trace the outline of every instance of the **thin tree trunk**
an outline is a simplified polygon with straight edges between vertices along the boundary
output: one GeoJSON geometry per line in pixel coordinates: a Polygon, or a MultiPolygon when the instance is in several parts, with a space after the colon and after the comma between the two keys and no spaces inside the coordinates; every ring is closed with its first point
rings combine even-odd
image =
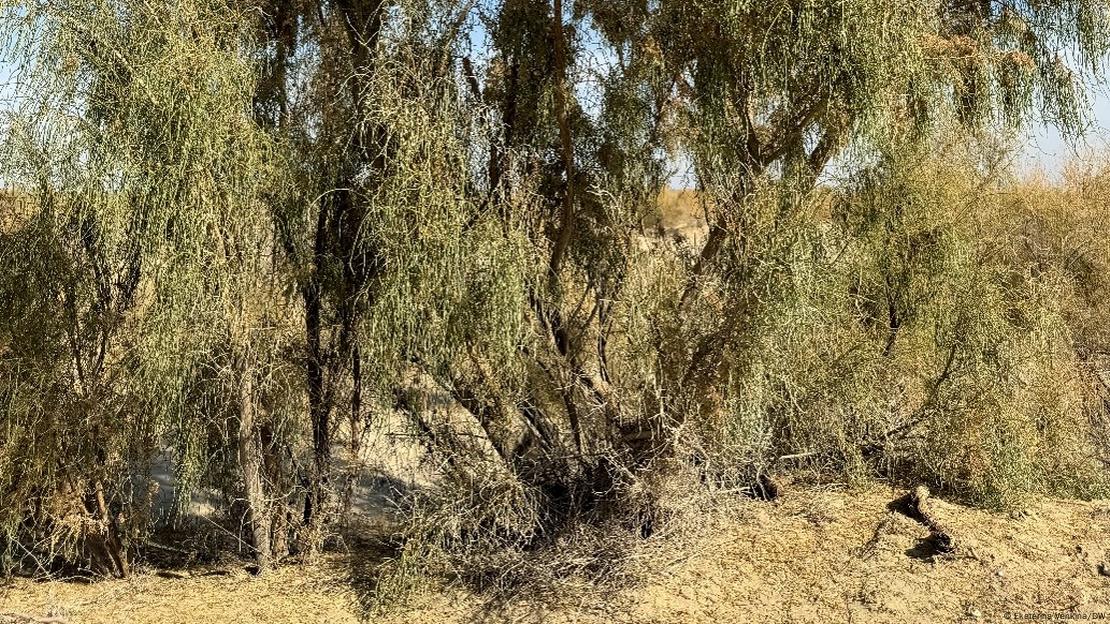
{"type": "Polygon", "coordinates": [[[106,525],[106,533],[104,541],[105,549],[113,565],[115,575],[122,579],[130,576],[130,566],[122,540],[120,528],[117,521],[111,514],[105,499],[103,484],[99,481],[95,484],[94,493],[96,507],[100,516],[106,525]]]}
{"type": "Polygon", "coordinates": [[[330,407],[325,385],[325,369],[322,330],[322,273],[327,251],[328,231],[328,206],[320,205],[315,236],[313,264],[313,273],[304,291],[305,313],[305,336],[307,349],[306,372],[310,422],[313,442],[314,467],[308,479],[303,522],[312,534],[317,521],[326,496],[326,487],[325,483],[327,468],[330,463],[330,407]]]}
{"type": "MultiPolygon", "coordinates": [[[[269,492],[286,492],[292,484],[290,480],[290,468],[286,459],[286,453],[291,454],[287,446],[277,440],[272,426],[266,423],[259,423],[259,434],[262,453],[264,481],[270,484],[269,492]]],[[[275,500],[268,501],[267,507],[270,529],[270,549],[274,558],[279,559],[285,555],[289,554],[288,531],[290,524],[290,511],[287,499],[278,496],[275,500]]]]}
{"type": "Polygon", "coordinates": [[[353,387],[351,392],[350,421],[350,449],[352,456],[352,461],[357,464],[360,457],[361,447],[362,425],[362,384],[361,361],[361,351],[357,339],[351,347],[351,359],[353,387]]]}
{"type": "Polygon", "coordinates": [[[247,505],[247,520],[250,528],[255,557],[260,574],[269,569],[271,555],[270,518],[266,505],[262,477],[262,451],[258,434],[255,425],[255,409],[253,397],[253,379],[246,357],[239,357],[239,412],[238,451],[247,505]]]}
{"type": "Polygon", "coordinates": [[[567,56],[565,35],[562,20],[562,0],[553,0],[552,34],[554,45],[555,81],[554,97],[556,117],[558,122],[563,164],[566,177],[561,220],[550,262],[551,279],[556,280],[573,235],[574,225],[574,174],[574,150],[568,116],[568,89],[566,83],[567,56]]]}

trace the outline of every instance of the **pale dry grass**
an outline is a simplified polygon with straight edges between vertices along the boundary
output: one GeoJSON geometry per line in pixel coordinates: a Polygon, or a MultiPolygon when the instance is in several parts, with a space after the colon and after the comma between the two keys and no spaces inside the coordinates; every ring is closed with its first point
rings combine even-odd
{"type": "MultiPolygon", "coordinates": [[[[936,500],[934,507],[961,546],[956,554],[931,557],[920,547],[929,530],[886,506],[902,492],[873,484],[854,490],[788,486],[784,497],[773,503],[721,498],[696,529],[655,535],[626,553],[624,585],[611,588],[566,586],[559,596],[520,595],[493,608],[486,597],[459,589],[439,588],[417,597],[407,609],[372,615],[372,621],[399,624],[442,622],[784,622],[941,622],[967,620],[998,621],[1011,614],[1036,614],[1042,617],[1092,618],[1110,611],[1110,580],[1098,571],[1110,553],[1110,501],[1082,502],[1037,498],[1021,511],[1001,515],[936,500]]],[[[350,582],[348,556],[334,556],[308,567],[284,567],[259,580],[239,571],[229,575],[168,579],[146,574],[129,581],[108,581],[87,585],[17,580],[0,594],[0,611],[63,615],[73,624],[204,622],[356,622],[366,615],[350,582]]]]}

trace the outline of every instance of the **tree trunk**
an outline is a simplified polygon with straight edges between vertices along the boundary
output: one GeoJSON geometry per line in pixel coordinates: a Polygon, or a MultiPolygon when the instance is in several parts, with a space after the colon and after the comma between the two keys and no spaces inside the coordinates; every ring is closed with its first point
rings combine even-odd
{"type": "Polygon", "coordinates": [[[111,574],[119,578],[127,578],[130,574],[130,566],[118,521],[111,513],[104,492],[103,482],[97,480],[90,490],[86,490],[85,504],[86,510],[104,523],[104,533],[98,541],[111,574]]]}
{"type": "Polygon", "coordinates": [[[574,181],[575,169],[573,144],[568,116],[568,88],[566,84],[566,74],[567,56],[565,35],[562,20],[562,0],[553,0],[552,34],[554,49],[555,79],[554,100],[556,117],[559,129],[561,155],[566,178],[562,206],[562,213],[550,261],[551,280],[554,284],[574,234],[575,218],[574,208],[575,200],[575,190],[574,181]]]}
{"type": "Polygon", "coordinates": [[[361,361],[361,350],[356,340],[351,349],[352,384],[350,414],[350,449],[353,463],[357,465],[360,460],[362,428],[362,384],[361,361]]]}
{"type": "MultiPolygon", "coordinates": [[[[290,459],[292,452],[285,443],[277,439],[273,427],[268,423],[259,423],[259,435],[261,444],[264,481],[267,485],[270,492],[289,492],[295,480],[291,476],[290,459]]],[[[273,558],[278,559],[289,554],[288,531],[291,524],[291,511],[286,497],[278,496],[268,501],[267,507],[270,529],[270,548],[273,558]]]]}
{"type": "Polygon", "coordinates": [[[252,544],[260,574],[269,568],[271,554],[270,519],[266,505],[262,477],[262,451],[258,434],[255,425],[255,409],[253,397],[253,380],[250,369],[245,357],[241,357],[239,364],[239,406],[238,455],[243,478],[244,489],[247,505],[247,519],[251,534],[252,544]]]}
{"type": "MultiPolygon", "coordinates": [[[[311,474],[307,475],[306,495],[303,519],[309,534],[317,533],[318,516],[326,498],[326,474],[330,461],[330,398],[325,386],[325,357],[322,332],[322,289],[322,273],[328,246],[328,206],[320,205],[315,235],[312,277],[304,290],[305,316],[305,336],[307,349],[306,372],[310,422],[312,433],[314,462],[311,474]]],[[[307,549],[312,551],[313,545],[309,542],[307,549]]]]}

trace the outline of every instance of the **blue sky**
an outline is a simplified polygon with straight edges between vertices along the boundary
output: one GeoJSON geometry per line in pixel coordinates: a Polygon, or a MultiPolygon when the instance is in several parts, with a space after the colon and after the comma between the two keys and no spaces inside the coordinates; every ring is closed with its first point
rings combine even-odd
{"type": "Polygon", "coordinates": [[[4,105],[6,99],[8,88],[8,84],[11,79],[11,69],[10,65],[0,60],[0,108],[4,105]]]}
{"type": "Polygon", "coordinates": [[[1092,155],[1110,153],[1110,93],[1107,86],[1092,87],[1091,95],[1092,109],[1092,122],[1085,135],[1077,141],[1070,143],[1061,137],[1060,133],[1053,128],[1040,124],[1033,127],[1026,133],[1023,150],[1019,162],[1021,169],[1028,171],[1042,170],[1052,177],[1058,177],[1067,162],[1092,155]]]}

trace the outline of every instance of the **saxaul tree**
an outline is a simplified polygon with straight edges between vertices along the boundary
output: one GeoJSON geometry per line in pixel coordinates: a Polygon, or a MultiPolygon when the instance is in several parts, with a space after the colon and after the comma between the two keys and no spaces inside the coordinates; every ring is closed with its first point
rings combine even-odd
{"type": "Polygon", "coordinates": [[[127,7],[106,3],[4,7],[20,72],[19,109],[7,112],[4,177],[33,198],[37,210],[5,238],[5,336],[10,350],[4,411],[13,437],[5,440],[5,452],[19,452],[24,459],[5,464],[5,526],[13,543],[24,543],[26,529],[62,532],[71,548],[88,552],[86,534],[98,535],[93,560],[107,560],[116,575],[128,574],[128,538],[142,536],[152,493],[141,476],[167,438],[190,429],[180,408],[186,380],[198,354],[228,340],[242,399],[239,412],[247,497],[253,510],[259,505],[254,459],[249,345],[254,324],[243,305],[257,305],[268,218],[256,198],[265,175],[265,137],[248,123],[250,66],[241,55],[242,27],[217,5],[127,7]],[[67,498],[82,502],[94,523],[91,531],[67,498]]]}
{"type": "Polygon", "coordinates": [[[675,433],[693,428],[711,439],[728,429],[729,382],[750,361],[778,298],[788,297],[798,233],[794,213],[834,158],[847,168],[870,153],[895,153],[955,127],[967,137],[984,130],[1002,132],[1039,113],[1070,131],[1078,129],[1084,105],[1080,84],[1097,67],[1106,48],[1106,8],[1096,2],[1054,3],[721,2],[717,3],[505,2],[485,7],[492,53],[482,83],[466,57],[461,66],[472,98],[497,109],[485,182],[493,202],[510,198],[521,180],[532,180],[541,199],[529,233],[534,246],[547,258],[545,274],[532,282],[526,312],[533,331],[520,351],[530,368],[524,391],[478,409],[520,427],[501,426],[511,439],[496,445],[508,450],[518,435],[541,453],[530,478],[556,494],[577,488],[585,498],[612,485],[612,462],[631,467],[672,452],[675,433]],[[654,293],[649,307],[626,290],[646,263],[634,253],[636,229],[675,152],[690,156],[709,233],[693,254],[668,268],[674,290],[654,293]],[[648,339],[630,332],[633,320],[651,314],[648,339]]]}
{"type": "MultiPolygon", "coordinates": [[[[898,161],[942,135],[964,141],[1042,117],[1071,132],[1083,125],[1083,89],[1110,45],[1108,9],[1099,1],[1014,2],[502,0],[226,0],[9,2],[0,5],[20,88],[19,106],[5,115],[2,170],[38,207],[25,222],[3,233],[3,396],[11,434],[0,455],[0,491],[3,523],[11,552],[65,527],[66,518],[93,518],[115,573],[126,574],[127,538],[139,535],[136,475],[167,444],[180,460],[186,482],[222,476],[261,568],[292,551],[314,552],[343,510],[341,491],[372,422],[402,417],[434,466],[435,485],[409,501],[417,545],[489,540],[523,547],[549,535],[570,518],[618,498],[666,462],[725,463],[727,472],[749,473],[770,447],[797,439],[799,400],[762,364],[780,355],[786,319],[836,318],[843,336],[856,331],[835,292],[814,304],[803,290],[828,266],[813,259],[843,241],[830,242],[805,211],[841,196],[820,183],[832,165],[850,173],[898,161]],[[691,164],[705,237],[673,243],[648,234],[659,192],[680,160],[691,164]],[[739,421],[754,412],[775,426],[756,435],[739,421]],[[730,456],[736,436],[759,438],[730,456]],[[55,506],[81,500],[73,514],[55,506]]],[[[885,338],[895,342],[904,315],[892,303],[885,338]]]]}

